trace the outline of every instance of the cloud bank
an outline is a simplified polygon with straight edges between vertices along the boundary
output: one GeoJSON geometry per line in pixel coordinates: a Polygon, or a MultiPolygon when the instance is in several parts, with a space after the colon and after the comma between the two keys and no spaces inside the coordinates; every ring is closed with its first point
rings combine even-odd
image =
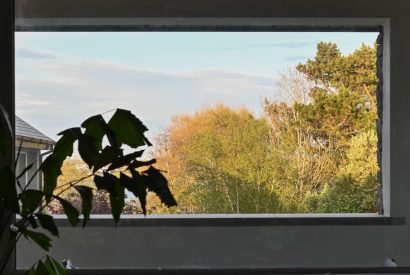
{"type": "Polygon", "coordinates": [[[37,121],[37,125],[42,124],[41,129],[51,136],[63,129],[77,125],[88,116],[118,107],[132,110],[139,117],[155,132],[166,126],[172,116],[187,113],[192,113],[200,108],[220,102],[233,107],[244,106],[257,113],[261,111],[261,103],[264,96],[272,97],[275,78],[270,76],[216,69],[182,72],[152,71],[96,60],[54,60],[54,61],[31,64],[40,77],[26,76],[17,76],[16,83],[17,98],[16,103],[18,113],[24,119],[37,121]]]}

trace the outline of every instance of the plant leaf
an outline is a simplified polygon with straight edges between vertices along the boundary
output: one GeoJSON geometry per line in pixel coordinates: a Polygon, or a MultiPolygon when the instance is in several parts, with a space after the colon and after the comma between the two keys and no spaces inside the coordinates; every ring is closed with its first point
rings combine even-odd
{"type": "Polygon", "coordinates": [[[35,229],[38,227],[37,223],[33,215],[29,215],[28,217],[27,215],[27,220],[28,220],[32,228],[35,229]]]}
{"type": "Polygon", "coordinates": [[[57,227],[54,221],[54,219],[51,215],[43,214],[39,214],[41,213],[37,214],[36,215],[42,227],[47,230],[53,235],[59,237],[59,232],[57,227]]]}
{"type": "Polygon", "coordinates": [[[113,161],[112,160],[112,164],[108,167],[108,171],[116,169],[130,164],[131,161],[136,159],[137,158],[141,157],[144,151],[145,150],[140,150],[129,154],[121,156],[113,161]]]}
{"type": "Polygon", "coordinates": [[[13,133],[9,117],[7,112],[4,107],[0,104],[0,152],[4,154],[5,154],[8,148],[9,148],[9,144],[13,137],[13,133]]]}
{"type": "Polygon", "coordinates": [[[155,168],[151,166],[147,170],[142,173],[146,176],[146,181],[147,187],[149,191],[153,191],[160,199],[165,205],[169,207],[177,205],[176,201],[171,192],[168,186],[168,182],[166,178],[164,177],[160,171],[155,168]]]}
{"type": "Polygon", "coordinates": [[[94,145],[95,147],[99,152],[102,148],[102,141],[105,134],[105,130],[107,127],[107,125],[104,119],[101,115],[95,115],[85,120],[81,125],[85,130],[84,134],[88,136],[90,136],[94,138],[95,143],[94,145]]]}
{"type": "Polygon", "coordinates": [[[83,224],[83,228],[84,228],[90,217],[91,212],[92,208],[92,201],[93,195],[92,188],[91,188],[87,186],[83,186],[79,185],[81,186],[74,186],[74,187],[79,193],[82,199],[82,204],[83,224]]]}
{"type": "Polygon", "coordinates": [[[98,149],[96,143],[96,138],[93,137],[85,134],[78,137],[78,150],[80,154],[81,157],[89,167],[91,170],[93,166],[94,166],[99,154],[98,149]]]}
{"type": "Polygon", "coordinates": [[[134,115],[130,111],[121,109],[117,109],[116,111],[109,121],[108,126],[114,131],[115,135],[116,142],[119,147],[123,144],[126,144],[133,148],[136,148],[144,145],[148,145],[147,140],[144,135],[144,132],[148,130],[144,124],[134,115]]]}
{"type": "Polygon", "coordinates": [[[36,272],[35,266],[32,266],[26,273],[26,275],[37,275],[36,272]]]}
{"type": "Polygon", "coordinates": [[[49,275],[58,275],[56,268],[55,268],[53,263],[50,259],[49,256],[47,256],[44,262],[44,265],[47,270],[47,271],[49,275]]]}
{"type": "MultiPolygon", "coordinates": [[[[95,161],[94,166],[93,172],[95,172],[101,168],[115,161],[123,156],[123,154],[122,149],[115,147],[110,146],[106,146],[99,155],[97,160],[95,161]]],[[[107,170],[111,170],[113,169],[109,169],[107,170]]]]}
{"type": "Polygon", "coordinates": [[[37,265],[37,267],[35,273],[37,275],[53,275],[56,273],[50,273],[45,264],[40,260],[37,265]]]}
{"type": "Polygon", "coordinates": [[[71,203],[64,199],[60,197],[56,196],[54,196],[60,203],[62,206],[67,217],[69,221],[72,226],[76,226],[80,221],[79,216],[79,212],[71,203]]]}
{"type": "Polygon", "coordinates": [[[53,151],[53,154],[56,160],[58,160],[62,162],[64,161],[66,157],[71,156],[73,152],[73,146],[76,140],[82,135],[81,128],[79,127],[73,127],[75,128],[70,128],[63,131],[57,135],[62,136],[57,142],[53,151]]]}
{"type": "Polygon", "coordinates": [[[47,256],[45,261],[44,263],[47,268],[50,272],[50,274],[62,275],[66,275],[67,274],[65,270],[60,263],[51,257],[49,256],[47,256]],[[51,273],[52,272],[54,273],[51,273]]]}
{"type": "Polygon", "coordinates": [[[139,199],[142,210],[145,216],[146,214],[146,205],[147,187],[144,181],[144,179],[139,173],[135,171],[131,171],[131,173],[133,177],[131,178],[128,176],[122,173],[120,175],[120,182],[125,188],[131,192],[139,199]]]}
{"type": "Polygon", "coordinates": [[[118,223],[120,216],[125,204],[124,201],[125,197],[125,193],[124,186],[119,183],[119,178],[109,173],[104,172],[102,177],[100,176],[95,176],[94,181],[99,191],[100,190],[104,190],[108,191],[110,200],[111,210],[113,216],[116,224],[118,223]]]}
{"type": "Polygon", "coordinates": [[[118,180],[118,178],[111,174],[104,171],[103,176],[95,176],[94,179],[94,183],[95,183],[98,190],[104,190],[108,191],[109,194],[114,194],[116,197],[115,182],[119,181],[118,180]]]}
{"type": "Polygon", "coordinates": [[[112,194],[109,195],[110,200],[111,210],[115,223],[116,224],[117,224],[120,218],[120,216],[125,205],[125,191],[124,187],[120,184],[118,179],[114,184],[116,192],[116,195],[112,194]]]}
{"type": "Polygon", "coordinates": [[[48,156],[42,164],[41,167],[44,177],[44,186],[43,190],[47,195],[46,198],[48,203],[53,192],[57,185],[57,179],[61,174],[61,168],[65,159],[73,154],[73,147],[78,138],[82,135],[81,128],[75,127],[76,128],[71,128],[59,133],[62,137],[58,140],[56,144],[52,154],[48,156]]]}
{"type": "Polygon", "coordinates": [[[18,202],[17,191],[16,183],[14,174],[10,167],[6,166],[7,167],[3,167],[0,171],[0,199],[4,201],[5,205],[12,211],[15,213],[20,213],[19,204],[18,202]]]}
{"type": "Polygon", "coordinates": [[[40,246],[42,248],[47,251],[48,251],[51,246],[51,239],[46,235],[42,233],[29,230],[30,229],[24,229],[22,232],[25,237],[30,239],[40,246]]]}
{"type": "Polygon", "coordinates": [[[44,196],[44,194],[42,191],[38,190],[30,189],[28,189],[20,193],[19,197],[21,201],[22,205],[22,216],[26,216],[29,214],[34,212],[41,204],[41,202],[44,196]]]}
{"type": "Polygon", "coordinates": [[[134,170],[141,167],[148,166],[152,165],[156,163],[156,159],[152,159],[148,161],[143,161],[135,160],[133,161],[129,164],[128,169],[133,170],[134,170]]]}
{"type": "Polygon", "coordinates": [[[51,196],[57,185],[57,178],[62,174],[61,171],[62,162],[56,159],[54,155],[52,154],[48,156],[41,166],[41,169],[43,173],[43,183],[44,187],[43,188],[44,191],[48,196],[47,202],[51,196]]]}
{"type": "Polygon", "coordinates": [[[55,258],[50,257],[51,260],[54,264],[59,275],[66,275],[67,273],[66,271],[61,264],[61,263],[54,259],[55,258]]]}

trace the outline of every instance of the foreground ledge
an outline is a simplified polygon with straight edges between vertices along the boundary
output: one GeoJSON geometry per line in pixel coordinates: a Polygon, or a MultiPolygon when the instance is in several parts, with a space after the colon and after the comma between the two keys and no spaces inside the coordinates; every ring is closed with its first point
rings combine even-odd
{"type": "MultiPolygon", "coordinates": [[[[375,214],[190,214],[148,215],[145,217],[139,214],[137,215],[122,215],[117,227],[163,226],[170,227],[206,227],[219,226],[223,227],[236,226],[363,226],[386,225],[405,225],[405,218],[401,217],[391,217],[375,214]]],[[[102,227],[113,226],[114,223],[111,215],[92,215],[87,227],[102,227]]],[[[57,226],[62,227],[71,227],[64,215],[54,215],[57,226]]]]}

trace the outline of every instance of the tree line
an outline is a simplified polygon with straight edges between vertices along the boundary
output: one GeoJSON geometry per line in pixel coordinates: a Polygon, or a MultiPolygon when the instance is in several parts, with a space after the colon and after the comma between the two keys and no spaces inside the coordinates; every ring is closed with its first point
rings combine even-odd
{"type": "MultiPolygon", "coordinates": [[[[166,131],[158,135],[154,155],[158,161],[157,166],[166,173],[179,206],[169,209],[164,207],[153,197],[149,199],[148,212],[163,213],[305,213],[310,212],[327,213],[350,212],[378,212],[378,177],[376,121],[377,117],[376,90],[378,79],[376,75],[376,46],[363,45],[352,53],[343,55],[335,43],[319,42],[315,57],[279,74],[275,87],[277,93],[275,99],[265,98],[262,103],[263,115],[257,116],[245,108],[231,108],[221,103],[199,110],[195,114],[175,115],[166,131]]],[[[102,193],[101,202],[95,203],[94,213],[103,213],[109,203],[102,193]]],[[[138,202],[131,199],[125,209],[126,213],[135,213],[138,202]]],[[[68,161],[65,169],[72,169],[68,161]]],[[[57,205],[51,212],[59,212],[57,205]]]]}

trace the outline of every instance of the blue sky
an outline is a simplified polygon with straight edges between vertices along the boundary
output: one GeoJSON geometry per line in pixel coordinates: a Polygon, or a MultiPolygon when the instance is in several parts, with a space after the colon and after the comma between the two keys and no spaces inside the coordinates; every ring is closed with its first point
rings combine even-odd
{"type": "Polygon", "coordinates": [[[16,111],[19,116],[52,138],[57,139],[56,134],[65,128],[77,126],[89,116],[119,107],[129,109],[144,121],[151,131],[149,136],[153,137],[168,125],[170,118],[175,115],[194,112],[200,108],[222,102],[233,107],[245,106],[258,115],[261,111],[261,103],[264,97],[275,98],[275,83],[277,73],[315,56],[317,42],[322,41],[336,42],[343,54],[351,53],[363,43],[373,46],[377,33],[225,33],[204,33],[124,32],[122,33],[16,33],[16,111]]]}

